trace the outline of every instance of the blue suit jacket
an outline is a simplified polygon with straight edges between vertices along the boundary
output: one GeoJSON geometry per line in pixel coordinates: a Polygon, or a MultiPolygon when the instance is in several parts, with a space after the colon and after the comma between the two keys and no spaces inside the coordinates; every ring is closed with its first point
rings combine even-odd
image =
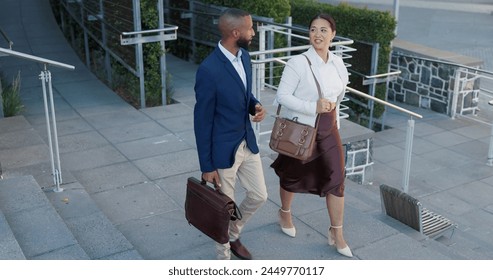
{"type": "Polygon", "coordinates": [[[240,77],[231,63],[218,47],[202,62],[197,71],[195,88],[196,102],[194,110],[194,128],[200,166],[202,172],[209,172],[219,169],[223,169],[232,167],[237,149],[244,138],[248,147],[254,154],[259,152],[254,132],[250,120],[250,115],[255,115],[255,105],[260,102],[251,93],[252,81],[252,70],[250,57],[247,51],[243,49],[241,57],[247,79],[247,86],[246,90],[240,77]]]}

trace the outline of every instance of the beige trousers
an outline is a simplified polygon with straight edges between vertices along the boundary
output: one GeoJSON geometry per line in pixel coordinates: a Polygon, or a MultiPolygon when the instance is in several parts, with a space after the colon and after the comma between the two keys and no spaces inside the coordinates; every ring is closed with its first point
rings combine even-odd
{"type": "MultiPolygon", "coordinates": [[[[238,178],[242,187],[246,190],[246,196],[238,206],[242,216],[242,220],[231,221],[229,229],[230,241],[238,239],[243,228],[246,223],[256,211],[264,204],[267,199],[267,193],[261,159],[259,153],[255,154],[250,151],[246,145],[244,140],[240,145],[236,153],[234,163],[232,167],[227,169],[218,169],[218,173],[221,181],[221,190],[236,202],[235,197],[235,187],[236,179],[238,178]]],[[[216,243],[216,247],[217,259],[230,259],[231,256],[229,243],[224,244],[216,243]]]]}

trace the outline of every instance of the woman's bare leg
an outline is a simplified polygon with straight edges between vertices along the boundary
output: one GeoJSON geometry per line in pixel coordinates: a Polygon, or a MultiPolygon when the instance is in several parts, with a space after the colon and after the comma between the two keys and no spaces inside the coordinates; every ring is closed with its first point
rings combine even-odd
{"type": "Polygon", "coordinates": [[[337,248],[341,249],[347,246],[346,242],[343,236],[343,230],[342,225],[343,227],[344,207],[344,197],[339,197],[331,194],[326,195],[326,202],[331,224],[332,228],[331,229],[337,248]]]}
{"type": "Polygon", "coordinates": [[[290,192],[287,191],[282,188],[280,188],[281,208],[280,214],[282,227],[286,228],[290,228],[294,227],[292,220],[292,217],[290,212],[291,210],[291,205],[294,197],[294,193],[290,192]]]}

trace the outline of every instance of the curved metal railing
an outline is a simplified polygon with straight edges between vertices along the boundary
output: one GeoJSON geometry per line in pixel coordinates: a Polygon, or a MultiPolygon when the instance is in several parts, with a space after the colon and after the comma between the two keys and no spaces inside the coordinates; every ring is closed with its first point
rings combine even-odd
{"type": "Polygon", "coordinates": [[[74,70],[75,66],[39,57],[32,55],[3,48],[0,48],[0,54],[2,54],[15,57],[40,63],[44,65],[44,67],[39,76],[42,81],[42,85],[44,104],[48,141],[50,151],[50,155],[52,174],[55,186],[54,192],[60,192],[64,190],[60,186],[62,183],[62,177],[59,150],[57,130],[52,84],[51,73],[48,69],[49,65],[69,70],[74,70]]]}

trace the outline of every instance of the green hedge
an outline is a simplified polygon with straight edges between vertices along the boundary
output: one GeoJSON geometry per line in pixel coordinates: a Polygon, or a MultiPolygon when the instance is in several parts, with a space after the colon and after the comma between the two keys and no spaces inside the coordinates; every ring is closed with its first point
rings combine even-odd
{"type": "Polygon", "coordinates": [[[213,4],[219,6],[229,7],[233,7],[243,9],[254,15],[272,18],[277,22],[284,22],[289,15],[291,11],[290,6],[290,0],[271,0],[267,1],[249,0],[203,0],[202,3],[213,4]]]}

